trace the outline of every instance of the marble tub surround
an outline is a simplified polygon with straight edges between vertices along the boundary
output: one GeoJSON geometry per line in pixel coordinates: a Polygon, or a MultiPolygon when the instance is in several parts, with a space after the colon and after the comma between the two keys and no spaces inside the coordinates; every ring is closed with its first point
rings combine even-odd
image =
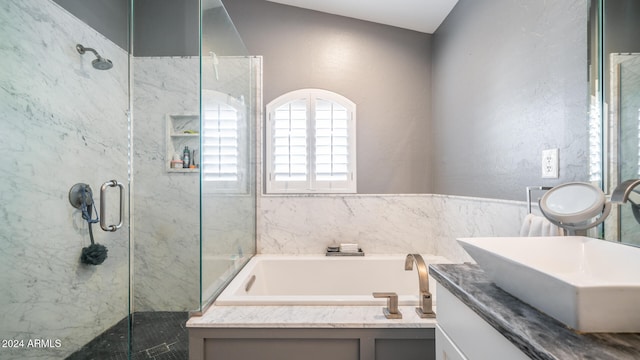
{"type": "MultiPolygon", "coordinates": [[[[436,264],[429,267],[431,276],[529,357],[533,359],[556,359],[560,360],[583,359],[606,359],[619,360],[640,358],[640,334],[581,334],[570,329],[554,319],[542,313],[505,292],[488,280],[484,273],[477,265],[465,264],[436,264]]],[[[602,308],[597,310],[606,311],[606,303],[602,308]]]]}
{"type": "Polygon", "coordinates": [[[285,195],[261,195],[258,202],[258,254],[323,254],[327,245],[348,242],[358,243],[366,254],[391,254],[422,253],[443,256],[455,262],[473,261],[456,242],[456,237],[495,236],[518,236],[523,219],[526,213],[526,206],[524,202],[429,194],[411,195],[303,195],[299,196],[285,195]]]}
{"type": "Polygon", "coordinates": [[[72,185],[81,182],[91,185],[95,198],[103,182],[114,179],[127,184],[127,163],[128,53],[51,1],[35,0],[10,0],[0,2],[0,56],[3,60],[0,75],[0,144],[7,161],[0,174],[0,218],[2,222],[0,260],[0,339],[51,339],[60,339],[60,347],[0,349],[1,359],[63,358],[128,315],[128,223],[115,233],[108,233],[93,227],[96,242],[108,247],[108,258],[99,267],[80,264],[81,249],[90,244],[87,223],[81,219],[81,214],[68,203],[68,192],[72,185]],[[78,43],[94,48],[115,65],[106,71],[95,70],[90,63],[95,58],[92,54],[80,55],[75,48],[78,43]]]}
{"type": "MultiPolygon", "coordinates": [[[[386,319],[380,306],[223,306],[213,305],[200,317],[191,317],[187,323],[187,327],[195,328],[199,327],[208,328],[343,328],[434,328],[437,322],[435,319],[421,319],[415,312],[415,306],[398,306],[403,315],[403,319],[386,319]]],[[[436,314],[438,308],[434,307],[436,314]]]]}

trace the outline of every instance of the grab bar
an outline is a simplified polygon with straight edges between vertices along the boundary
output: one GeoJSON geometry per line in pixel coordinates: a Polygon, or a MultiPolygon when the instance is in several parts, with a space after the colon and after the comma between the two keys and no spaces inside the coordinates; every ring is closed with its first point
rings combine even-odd
{"type": "Polygon", "coordinates": [[[254,275],[253,274],[247,283],[245,287],[245,292],[249,292],[253,285],[256,279],[256,276],[254,275]]]}
{"type": "Polygon", "coordinates": [[[106,231],[114,232],[118,229],[123,225],[124,213],[124,185],[116,180],[111,180],[102,184],[100,191],[100,225],[103,230],[106,231]],[[119,222],[117,225],[105,225],[106,218],[105,214],[106,210],[106,197],[105,195],[107,187],[115,187],[117,186],[120,190],[120,199],[119,222]]]}

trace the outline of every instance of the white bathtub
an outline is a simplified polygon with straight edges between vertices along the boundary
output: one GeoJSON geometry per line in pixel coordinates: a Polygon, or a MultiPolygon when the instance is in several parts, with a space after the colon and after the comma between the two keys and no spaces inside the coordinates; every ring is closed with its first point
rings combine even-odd
{"type": "Polygon", "coordinates": [[[233,274],[235,274],[245,259],[228,256],[202,256],[202,279],[203,299],[210,299],[218,291],[233,274]]]}
{"type": "MultiPolygon", "coordinates": [[[[215,305],[378,305],[384,305],[387,300],[373,298],[372,292],[397,292],[400,305],[418,305],[419,284],[417,270],[404,271],[405,255],[369,255],[362,257],[342,257],[312,256],[256,255],[248,263],[216,300],[215,305]]],[[[426,263],[449,263],[447,259],[442,257],[422,255],[426,263]]],[[[429,286],[435,306],[435,281],[430,279],[429,286]]]]}

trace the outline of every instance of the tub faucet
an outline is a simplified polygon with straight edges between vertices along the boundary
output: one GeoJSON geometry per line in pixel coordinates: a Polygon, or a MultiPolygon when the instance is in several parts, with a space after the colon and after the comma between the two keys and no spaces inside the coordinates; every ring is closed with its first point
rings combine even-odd
{"type": "Polygon", "coordinates": [[[405,270],[409,271],[414,269],[413,268],[414,261],[416,263],[419,279],[419,307],[416,308],[416,313],[422,318],[435,318],[436,316],[432,309],[432,297],[429,291],[429,287],[428,270],[425,262],[421,255],[417,254],[407,254],[405,261],[405,270]]]}

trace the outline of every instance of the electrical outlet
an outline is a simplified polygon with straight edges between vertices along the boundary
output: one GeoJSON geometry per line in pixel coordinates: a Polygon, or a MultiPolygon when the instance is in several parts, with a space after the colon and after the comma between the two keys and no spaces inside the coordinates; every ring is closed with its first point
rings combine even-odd
{"type": "Polygon", "coordinates": [[[542,178],[559,178],[559,148],[554,149],[548,149],[542,151],[542,178]]]}

